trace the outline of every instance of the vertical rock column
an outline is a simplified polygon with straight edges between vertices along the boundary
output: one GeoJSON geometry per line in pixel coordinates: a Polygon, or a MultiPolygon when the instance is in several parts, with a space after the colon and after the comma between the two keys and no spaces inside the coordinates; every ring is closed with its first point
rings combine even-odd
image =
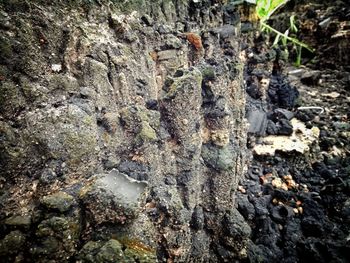
{"type": "Polygon", "coordinates": [[[173,216],[175,217],[167,227],[171,227],[173,231],[167,233],[165,240],[167,244],[166,248],[169,258],[175,257],[179,260],[188,260],[189,252],[191,248],[191,230],[188,225],[191,214],[193,210],[200,200],[201,185],[200,172],[200,158],[202,142],[200,128],[201,118],[201,107],[202,101],[201,92],[202,74],[198,69],[194,68],[177,70],[173,78],[168,78],[164,87],[164,93],[161,100],[162,125],[170,135],[164,143],[167,151],[174,164],[173,170],[176,174],[165,174],[164,177],[172,177],[176,186],[175,192],[181,200],[181,210],[176,212],[173,216]]]}
{"type": "Polygon", "coordinates": [[[177,16],[188,15],[187,28],[188,49],[183,50],[187,53],[187,60],[183,66],[174,73],[173,68],[169,70],[166,64],[161,62],[165,68],[162,72],[167,72],[159,99],[161,118],[161,129],[166,130],[160,149],[162,156],[161,180],[165,183],[153,184],[153,196],[162,215],[158,228],[160,235],[159,257],[174,262],[217,262],[236,259],[244,257],[245,238],[249,235],[249,227],[241,225],[242,219],[234,207],[234,191],[246,165],[244,108],[245,104],[245,96],[242,79],[242,66],[239,56],[240,51],[239,32],[240,25],[235,5],[213,5],[206,1],[199,3],[190,2],[187,10],[182,10],[177,16]],[[236,227],[245,230],[235,232],[236,227]]]}
{"type": "Polygon", "coordinates": [[[202,143],[202,140],[200,132],[201,112],[202,97],[201,96],[201,88],[202,76],[199,70],[195,68],[191,68],[188,70],[179,70],[175,73],[175,77],[169,80],[173,83],[169,87],[165,87],[166,90],[161,102],[161,107],[163,123],[170,135],[169,140],[165,142],[175,155],[177,166],[177,173],[176,178],[181,194],[182,200],[186,208],[193,209],[198,199],[198,178],[198,169],[202,143]]]}

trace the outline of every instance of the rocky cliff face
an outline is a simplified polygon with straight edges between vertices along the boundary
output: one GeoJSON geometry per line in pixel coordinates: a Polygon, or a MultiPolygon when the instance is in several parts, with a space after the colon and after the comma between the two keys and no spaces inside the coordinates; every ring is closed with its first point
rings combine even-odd
{"type": "Polygon", "coordinates": [[[251,231],[234,208],[233,191],[246,165],[246,125],[244,118],[245,95],[242,85],[242,67],[239,38],[240,25],[236,6],[218,1],[173,0],[114,2],[71,1],[67,4],[38,1],[5,0],[1,2],[0,23],[0,84],[0,109],[1,219],[4,223],[1,229],[0,254],[4,258],[18,262],[67,262],[73,260],[84,262],[154,262],[156,258],[170,262],[213,262],[245,257],[245,237],[251,231]]]}

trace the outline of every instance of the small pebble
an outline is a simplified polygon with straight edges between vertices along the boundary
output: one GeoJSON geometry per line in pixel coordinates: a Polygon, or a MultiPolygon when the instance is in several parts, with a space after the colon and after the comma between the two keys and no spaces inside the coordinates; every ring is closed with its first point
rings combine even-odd
{"type": "Polygon", "coordinates": [[[243,186],[238,186],[238,189],[241,193],[245,194],[246,192],[246,191],[243,186]]]}
{"type": "Polygon", "coordinates": [[[303,214],[303,208],[302,207],[298,207],[297,209],[300,214],[303,214]]]}

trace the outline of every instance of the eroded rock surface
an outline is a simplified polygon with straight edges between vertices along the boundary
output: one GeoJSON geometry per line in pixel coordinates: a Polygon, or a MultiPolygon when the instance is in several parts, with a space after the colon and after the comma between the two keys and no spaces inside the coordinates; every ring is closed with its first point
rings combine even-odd
{"type": "Polygon", "coordinates": [[[70,262],[76,260],[87,262],[154,262],[156,258],[170,262],[214,262],[246,257],[244,241],[239,246],[234,239],[239,235],[243,239],[251,233],[245,228],[241,232],[235,232],[233,192],[246,165],[246,124],[243,118],[244,114],[245,96],[242,81],[243,66],[239,58],[240,46],[239,39],[240,23],[236,5],[217,1],[160,0],[156,1],[72,1],[68,3],[39,1],[6,1],[1,1],[0,22],[0,83],[0,119],[1,209],[0,220],[7,222],[0,232],[2,258],[19,262],[29,255],[33,262],[70,262]],[[135,195],[130,195],[121,188],[130,183],[143,185],[135,195]],[[226,237],[231,242],[228,247],[219,240],[226,237]],[[13,223],[16,216],[24,216],[23,222],[13,223]],[[95,181],[94,174],[106,176],[95,181]],[[134,207],[125,207],[131,200],[134,207]]]}

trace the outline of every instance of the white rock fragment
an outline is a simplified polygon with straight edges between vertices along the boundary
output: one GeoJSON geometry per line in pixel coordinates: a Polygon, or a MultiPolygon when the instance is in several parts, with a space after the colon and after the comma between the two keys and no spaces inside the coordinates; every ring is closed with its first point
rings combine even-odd
{"type": "Polygon", "coordinates": [[[52,64],[51,66],[51,70],[54,72],[58,72],[62,71],[62,65],[60,64],[52,64]]]}
{"type": "Polygon", "coordinates": [[[321,28],[325,28],[330,24],[331,20],[331,18],[327,18],[325,19],[318,24],[321,28]]]}
{"type": "Polygon", "coordinates": [[[137,203],[138,199],[144,190],[147,185],[147,181],[138,181],[132,178],[131,178],[124,174],[118,172],[117,170],[113,169],[109,174],[101,178],[97,182],[97,184],[101,185],[102,188],[112,193],[117,196],[119,201],[126,204],[137,203]]]}
{"type": "Polygon", "coordinates": [[[339,97],[341,95],[337,92],[332,92],[328,93],[324,93],[320,95],[326,97],[330,98],[334,98],[334,99],[339,97]]]}
{"type": "Polygon", "coordinates": [[[301,77],[305,71],[304,69],[292,69],[294,70],[290,70],[288,73],[288,75],[297,76],[297,77],[301,77]]]}
{"type": "Polygon", "coordinates": [[[300,153],[304,153],[308,151],[311,144],[318,139],[320,131],[317,127],[312,127],[311,129],[307,129],[304,123],[294,118],[290,121],[293,127],[293,133],[289,136],[281,136],[271,135],[266,137],[262,139],[262,143],[255,146],[253,150],[258,155],[268,155],[273,156],[277,150],[284,152],[288,152],[295,151],[300,153]]]}

